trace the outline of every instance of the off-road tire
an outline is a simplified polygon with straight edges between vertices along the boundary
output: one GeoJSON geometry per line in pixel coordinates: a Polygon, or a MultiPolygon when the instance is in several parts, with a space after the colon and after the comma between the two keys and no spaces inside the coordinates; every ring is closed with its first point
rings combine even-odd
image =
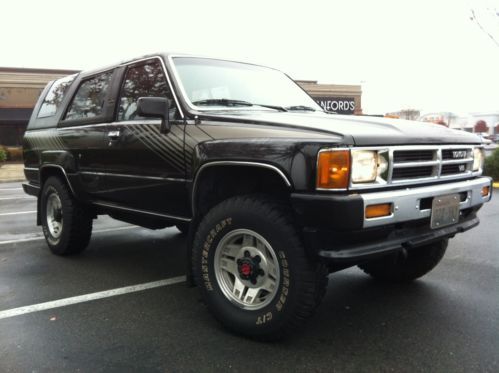
{"type": "Polygon", "coordinates": [[[304,323],[313,313],[323,296],[327,285],[326,270],[324,266],[308,257],[297,229],[292,221],[291,215],[286,206],[267,198],[258,196],[240,196],[228,199],[211,209],[201,221],[194,237],[192,259],[194,279],[208,308],[217,320],[233,332],[261,340],[275,340],[283,337],[304,323]],[[269,298],[270,303],[257,310],[245,309],[231,301],[223,292],[215,273],[215,253],[219,244],[224,238],[238,230],[246,230],[255,232],[263,237],[272,247],[275,252],[279,269],[281,274],[275,295],[269,298]]]}
{"type": "Polygon", "coordinates": [[[423,276],[435,268],[444,256],[448,243],[447,239],[408,250],[406,254],[400,253],[387,256],[358,265],[365,273],[377,279],[386,281],[397,282],[410,282],[423,276]]]}
{"type": "Polygon", "coordinates": [[[75,200],[66,183],[56,176],[48,178],[44,184],[40,197],[40,213],[43,232],[47,243],[52,253],[61,256],[78,254],[84,250],[88,245],[91,237],[93,218],[91,213],[88,208],[75,200]],[[57,238],[52,235],[48,225],[47,212],[47,201],[52,193],[57,195],[61,203],[62,211],[62,227],[60,235],[57,238]]]}

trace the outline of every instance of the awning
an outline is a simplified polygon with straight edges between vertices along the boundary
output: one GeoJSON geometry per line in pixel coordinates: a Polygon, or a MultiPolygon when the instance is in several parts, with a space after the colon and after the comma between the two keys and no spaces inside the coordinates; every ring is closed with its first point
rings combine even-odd
{"type": "Polygon", "coordinates": [[[33,108],[0,108],[0,125],[15,124],[27,124],[32,114],[33,108]]]}

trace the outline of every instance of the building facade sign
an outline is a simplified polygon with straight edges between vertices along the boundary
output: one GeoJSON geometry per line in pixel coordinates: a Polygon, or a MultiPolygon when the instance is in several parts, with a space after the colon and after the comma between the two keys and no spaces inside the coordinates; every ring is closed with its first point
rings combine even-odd
{"type": "Polygon", "coordinates": [[[362,115],[362,101],[361,103],[362,90],[360,85],[348,85],[326,84],[322,84],[312,80],[297,80],[296,82],[325,110],[329,112],[333,112],[339,114],[358,115],[362,115]]]}
{"type": "Polygon", "coordinates": [[[339,114],[354,114],[356,106],[355,105],[355,97],[313,97],[316,102],[326,111],[333,112],[339,114]]]}

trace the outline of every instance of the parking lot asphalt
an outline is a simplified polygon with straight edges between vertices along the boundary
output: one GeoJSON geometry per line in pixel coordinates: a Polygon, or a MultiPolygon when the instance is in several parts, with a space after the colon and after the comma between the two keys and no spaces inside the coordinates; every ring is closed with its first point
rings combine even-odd
{"type": "Polygon", "coordinates": [[[479,212],[482,225],[453,239],[441,264],[427,276],[409,285],[387,284],[374,281],[355,268],[330,275],[328,292],[314,317],[301,332],[284,341],[273,343],[260,343],[227,333],[211,316],[201,302],[196,289],[180,283],[37,311],[35,307],[15,316],[5,317],[7,311],[23,307],[182,276],[185,272],[185,238],[174,228],[152,231],[101,217],[94,224],[94,234],[89,248],[81,255],[68,258],[56,257],[50,253],[35,222],[35,199],[22,194],[20,183],[1,183],[0,188],[0,372],[125,371],[242,371],[349,371],[444,372],[499,371],[499,202],[496,197],[479,212]]]}

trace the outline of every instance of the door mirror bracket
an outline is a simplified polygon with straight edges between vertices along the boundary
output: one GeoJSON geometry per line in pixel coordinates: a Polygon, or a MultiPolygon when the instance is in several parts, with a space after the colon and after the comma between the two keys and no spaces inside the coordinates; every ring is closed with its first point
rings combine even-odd
{"type": "Polygon", "coordinates": [[[160,133],[166,134],[170,131],[169,114],[169,103],[168,99],[161,97],[139,97],[137,104],[137,111],[138,115],[145,117],[157,118],[161,118],[160,133]]]}

